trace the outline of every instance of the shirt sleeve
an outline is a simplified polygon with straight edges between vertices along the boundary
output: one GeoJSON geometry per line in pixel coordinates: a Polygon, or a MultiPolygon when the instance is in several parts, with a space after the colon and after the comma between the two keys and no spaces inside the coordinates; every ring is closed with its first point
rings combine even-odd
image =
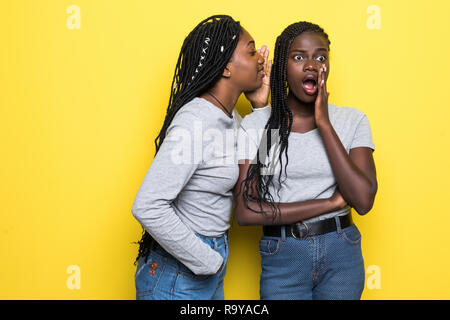
{"type": "Polygon", "coordinates": [[[350,148],[351,149],[358,147],[368,147],[372,149],[374,152],[375,148],[374,143],[373,144],[371,129],[369,121],[366,115],[364,113],[358,124],[356,128],[355,134],[350,148]]]}
{"type": "Polygon", "coordinates": [[[253,108],[252,104],[251,107],[252,112],[255,111],[262,110],[266,108],[271,107],[271,105],[269,101],[268,103],[265,107],[259,108],[253,108]]]}
{"type": "Polygon", "coordinates": [[[243,160],[252,160],[256,164],[256,155],[258,151],[259,141],[258,136],[258,130],[250,128],[251,129],[245,129],[244,127],[240,126],[237,133],[237,141],[236,145],[237,151],[237,157],[238,163],[243,163],[243,160]]]}
{"type": "Polygon", "coordinates": [[[166,136],[144,178],[135,198],[132,208],[133,215],[152,237],[167,251],[197,275],[207,275],[216,273],[222,264],[223,260],[222,256],[199,238],[179,217],[173,208],[172,203],[188,182],[201,163],[201,159],[197,159],[195,152],[196,147],[195,140],[196,135],[194,131],[194,123],[201,120],[192,114],[186,113],[176,115],[166,132],[166,136]]]}

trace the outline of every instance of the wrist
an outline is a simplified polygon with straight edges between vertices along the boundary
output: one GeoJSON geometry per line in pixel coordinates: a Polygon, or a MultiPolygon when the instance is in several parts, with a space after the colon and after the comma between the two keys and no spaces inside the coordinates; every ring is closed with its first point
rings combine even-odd
{"type": "Polygon", "coordinates": [[[327,210],[328,208],[327,212],[329,212],[334,211],[336,207],[336,203],[334,197],[331,197],[325,200],[327,200],[327,210]]]}
{"type": "Polygon", "coordinates": [[[328,199],[328,206],[329,212],[334,211],[341,209],[341,207],[339,203],[335,197],[332,197],[328,199]]]}
{"type": "Polygon", "coordinates": [[[330,118],[318,118],[317,120],[316,118],[316,123],[317,127],[321,130],[325,130],[333,128],[332,127],[331,123],[329,119],[330,118]]]}

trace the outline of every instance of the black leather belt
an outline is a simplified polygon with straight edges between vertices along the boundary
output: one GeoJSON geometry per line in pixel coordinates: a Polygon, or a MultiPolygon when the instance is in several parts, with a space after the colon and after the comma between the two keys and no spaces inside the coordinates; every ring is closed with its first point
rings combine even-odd
{"type": "MultiPolygon", "coordinates": [[[[327,219],[313,222],[304,223],[306,222],[301,221],[294,224],[285,225],[286,229],[286,236],[290,236],[296,238],[294,239],[302,240],[309,236],[324,234],[329,232],[336,231],[337,227],[335,217],[327,219]]],[[[263,232],[264,236],[270,236],[281,237],[281,225],[275,226],[263,226],[263,232]]],[[[351,213],[347,214],[347,215],[338,217],[340,221],[341,229],[349,226],[353,224],[351,213]]]]}

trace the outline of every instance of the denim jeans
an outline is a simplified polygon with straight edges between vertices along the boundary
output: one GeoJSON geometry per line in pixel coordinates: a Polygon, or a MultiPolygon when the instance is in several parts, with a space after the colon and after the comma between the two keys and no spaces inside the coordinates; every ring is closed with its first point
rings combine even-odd
{"type": "Polygon", "coordinates": [[[330,300],[334,299],[347,300],[355,300],[360,299],[365,283],[365,273],[364,262],[361,249],[361,235],[356,225],[351,225],[342,229],[338,218],[334,217],[338,226],[336,231],[320,235],[310,236],[302,240],[298,240],[292,237],[281,237],[263,236],[260,240],[259,247],[262,269],[260,280],[260,299],[301,300],[330,300]]]}
{"type": "Polygon", "coordinates": [[[228,231],[220,237],[209,237],[198,234],[195,234],[212,248],[221,254],[224,260],[224,264],[216,274],[210,275],[196,275],[182,263],[157,244],[150,252],[146,264],[143,256],[138,261],[135,275],[136,299],[139,300],[224,300],[223,279],[226,272],[226,265],[228,261],[229,252],[228,241],[228,231]]]}

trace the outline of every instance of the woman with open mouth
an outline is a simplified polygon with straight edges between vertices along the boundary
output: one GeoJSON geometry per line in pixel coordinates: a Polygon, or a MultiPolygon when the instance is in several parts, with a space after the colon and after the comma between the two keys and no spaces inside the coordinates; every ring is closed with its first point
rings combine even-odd
{"type": "Polygon", "coordinates": [[[330,42],[328,36],[319,25],[303,21],[289,25],[277,39],[271,76],[271,106],[256,109],[242,120],[238,140],[238,159],[241,159],[239,179],[234,191],[235,197],[235,214],[239,225],[263,225],[263,235],[258,246],[261,257],[260,299],[360,299],[364,288],[365,276],[364,262],[361,249],[361,233],[352,221],[351,206],[361,215],[367,214],[372,208],[377,190],[376,170],[372,153],[375,149],[368,119],[362,111],[351,107],[339,107],[329,102],[326,83],[330,70],[330,42]],[[251,149],[245,150],[241,146],[249,144],[251,149]],[[267,129],[256,134],[254,129],[267,129]],[[274,138],[272,130],[278,133],[274,138]]]}

